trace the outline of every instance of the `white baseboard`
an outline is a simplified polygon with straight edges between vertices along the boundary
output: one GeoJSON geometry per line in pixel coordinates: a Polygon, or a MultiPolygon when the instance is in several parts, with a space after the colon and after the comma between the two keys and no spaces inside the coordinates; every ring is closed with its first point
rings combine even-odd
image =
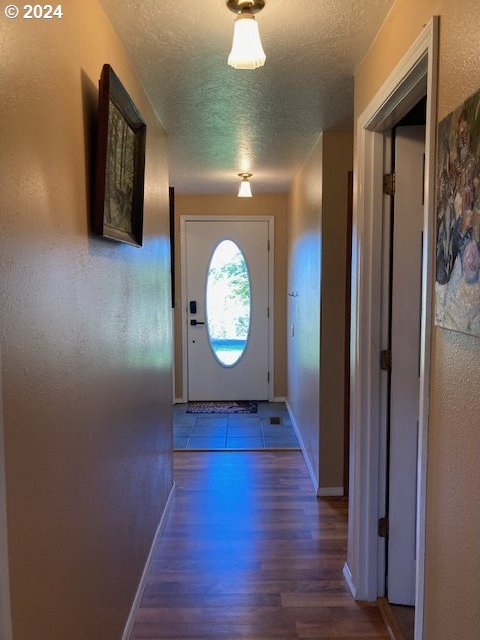
{"type": "Polygon", "coordinates": [[[174,400],[174,404],[182,404],[187,402],[182,398],[175,398],[174,400]]]}
{"type": "Polygon", "coordinates": [[[319,485],[318,479],[316,478],[315,473],[310,460],[298,426],[294,417],[292,409],[287,399],[285,401],[286,407],[290,417],[291,422],[298,439],[307,468],[309,472],[316,495],[318,495],[319,485]]]}
{"type": "Polygon", "coordinates": [[[282,396],[275,396],[273,400],[273,402],[285,402],[286,404],[286,397],[282,396]]]}
{"type": "Polygon", "coordinates": [[[172,506],[174,493],[175,493],[175,482],[171,488],[170,493],[152,543],[133,603],[122,636],[122,640],[129,640],[133,627],[134,622],[146,584],[147,577],[149,568],[159,541],[165,529],[167,519],[172,506]]]}
{"type": "Polygon", "coordinates": [[[317,493],[317,497],[340,497],[344,495],[344,487],[319,487],[317,493]]]}
{"type": "Polygon", "coordinates": [[[343,569],[343,575],[348,587],[351,594],[354,599],[357,599],[357,590],[353,581],[352,575],[349,567],[347,563],[345,563],[343,569]]]}

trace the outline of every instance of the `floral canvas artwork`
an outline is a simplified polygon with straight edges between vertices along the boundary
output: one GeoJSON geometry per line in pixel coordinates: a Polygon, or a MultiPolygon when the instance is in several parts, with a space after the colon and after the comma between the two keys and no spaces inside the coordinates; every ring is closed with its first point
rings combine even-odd
{"type": "Polygon", "coordinates": [[[444,328],[480,337],[480,90],[444,119],[439,126],[437,174],[437,229],[435,303],[435,324],[444,328]]]}

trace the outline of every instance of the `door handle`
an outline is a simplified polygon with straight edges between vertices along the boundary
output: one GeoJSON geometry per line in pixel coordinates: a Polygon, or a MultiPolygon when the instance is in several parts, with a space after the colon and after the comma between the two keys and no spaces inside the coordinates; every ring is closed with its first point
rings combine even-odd
{"type": "Polygon", "coordinates": [[[199,325],[203,325],[206,323],[204,322],[200,322],[194,319],[191,319],[190,321],[190,325],[193,326],[199,325]]]}

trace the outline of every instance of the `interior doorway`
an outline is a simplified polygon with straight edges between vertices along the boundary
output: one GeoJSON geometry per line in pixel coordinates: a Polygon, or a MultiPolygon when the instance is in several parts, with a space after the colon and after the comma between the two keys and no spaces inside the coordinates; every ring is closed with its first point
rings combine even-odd
{"type": "Polygon", "coordinates": [[[356,171],[353,245],[352,314],[351,468],[348,558],[344,573],[353,595],[360,600],[376,600],[386,593],[386,564],[388,551],[386,538],[381,537],[381,520],[385,515],[388,469],[388,441],[382,417],[389,409],[385,394],[383,351],[389,349],[383,340],[384,318],[382,267],[384,259],[384,204],[383,179],[388,148],[385,144],[385,136],[426,94],[425,161],[425,200],[421,210],[423,238],[421,261],[420,345],[418,363],[418,423],[414,461],[416,479],[414,536],[415,624],[415,639],[420,640],[423,634],[424,560],[425,547],[426,473],[430,355],[431,308],[433,279],[434,235],[434,163],[438,45],[438,18],[432,18],[356,122],[357,171],[356,171]]]}
{"type": "Polygon", "coordinates": [[[420,393],[420,362],[424,183],[426,97],[424,97],[385,137],[392,150],[384,187],[387,192],[385,200],[384,264],[383,289],[386,302],[382,344],[386,347],[382,354],[382,375],[387,379],[383,386],[386,393],[384,421],[387,460],[386,469],[385,517],[381,521],[381,532],[385,537],[385,595],[404,637],[413,640],[416,572],[416,515],[418,436],[420,393]]]}

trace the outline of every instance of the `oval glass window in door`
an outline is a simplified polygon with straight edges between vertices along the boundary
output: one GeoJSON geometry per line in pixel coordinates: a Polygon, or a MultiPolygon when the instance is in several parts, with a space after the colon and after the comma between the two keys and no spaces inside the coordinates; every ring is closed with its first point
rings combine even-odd
{"type": "Polygon", "coordinates": [[[237,244],[231,240],[223,240],[217,246],[212,256],[209,267],[206,284],[206,316],[208,334],[211,348],[218,361],[224,366],[231,367],[238,363],[246,349],[249,335],[251,312],[251,294],[250,279],[246,262],[243,252],[237,244]]]}

